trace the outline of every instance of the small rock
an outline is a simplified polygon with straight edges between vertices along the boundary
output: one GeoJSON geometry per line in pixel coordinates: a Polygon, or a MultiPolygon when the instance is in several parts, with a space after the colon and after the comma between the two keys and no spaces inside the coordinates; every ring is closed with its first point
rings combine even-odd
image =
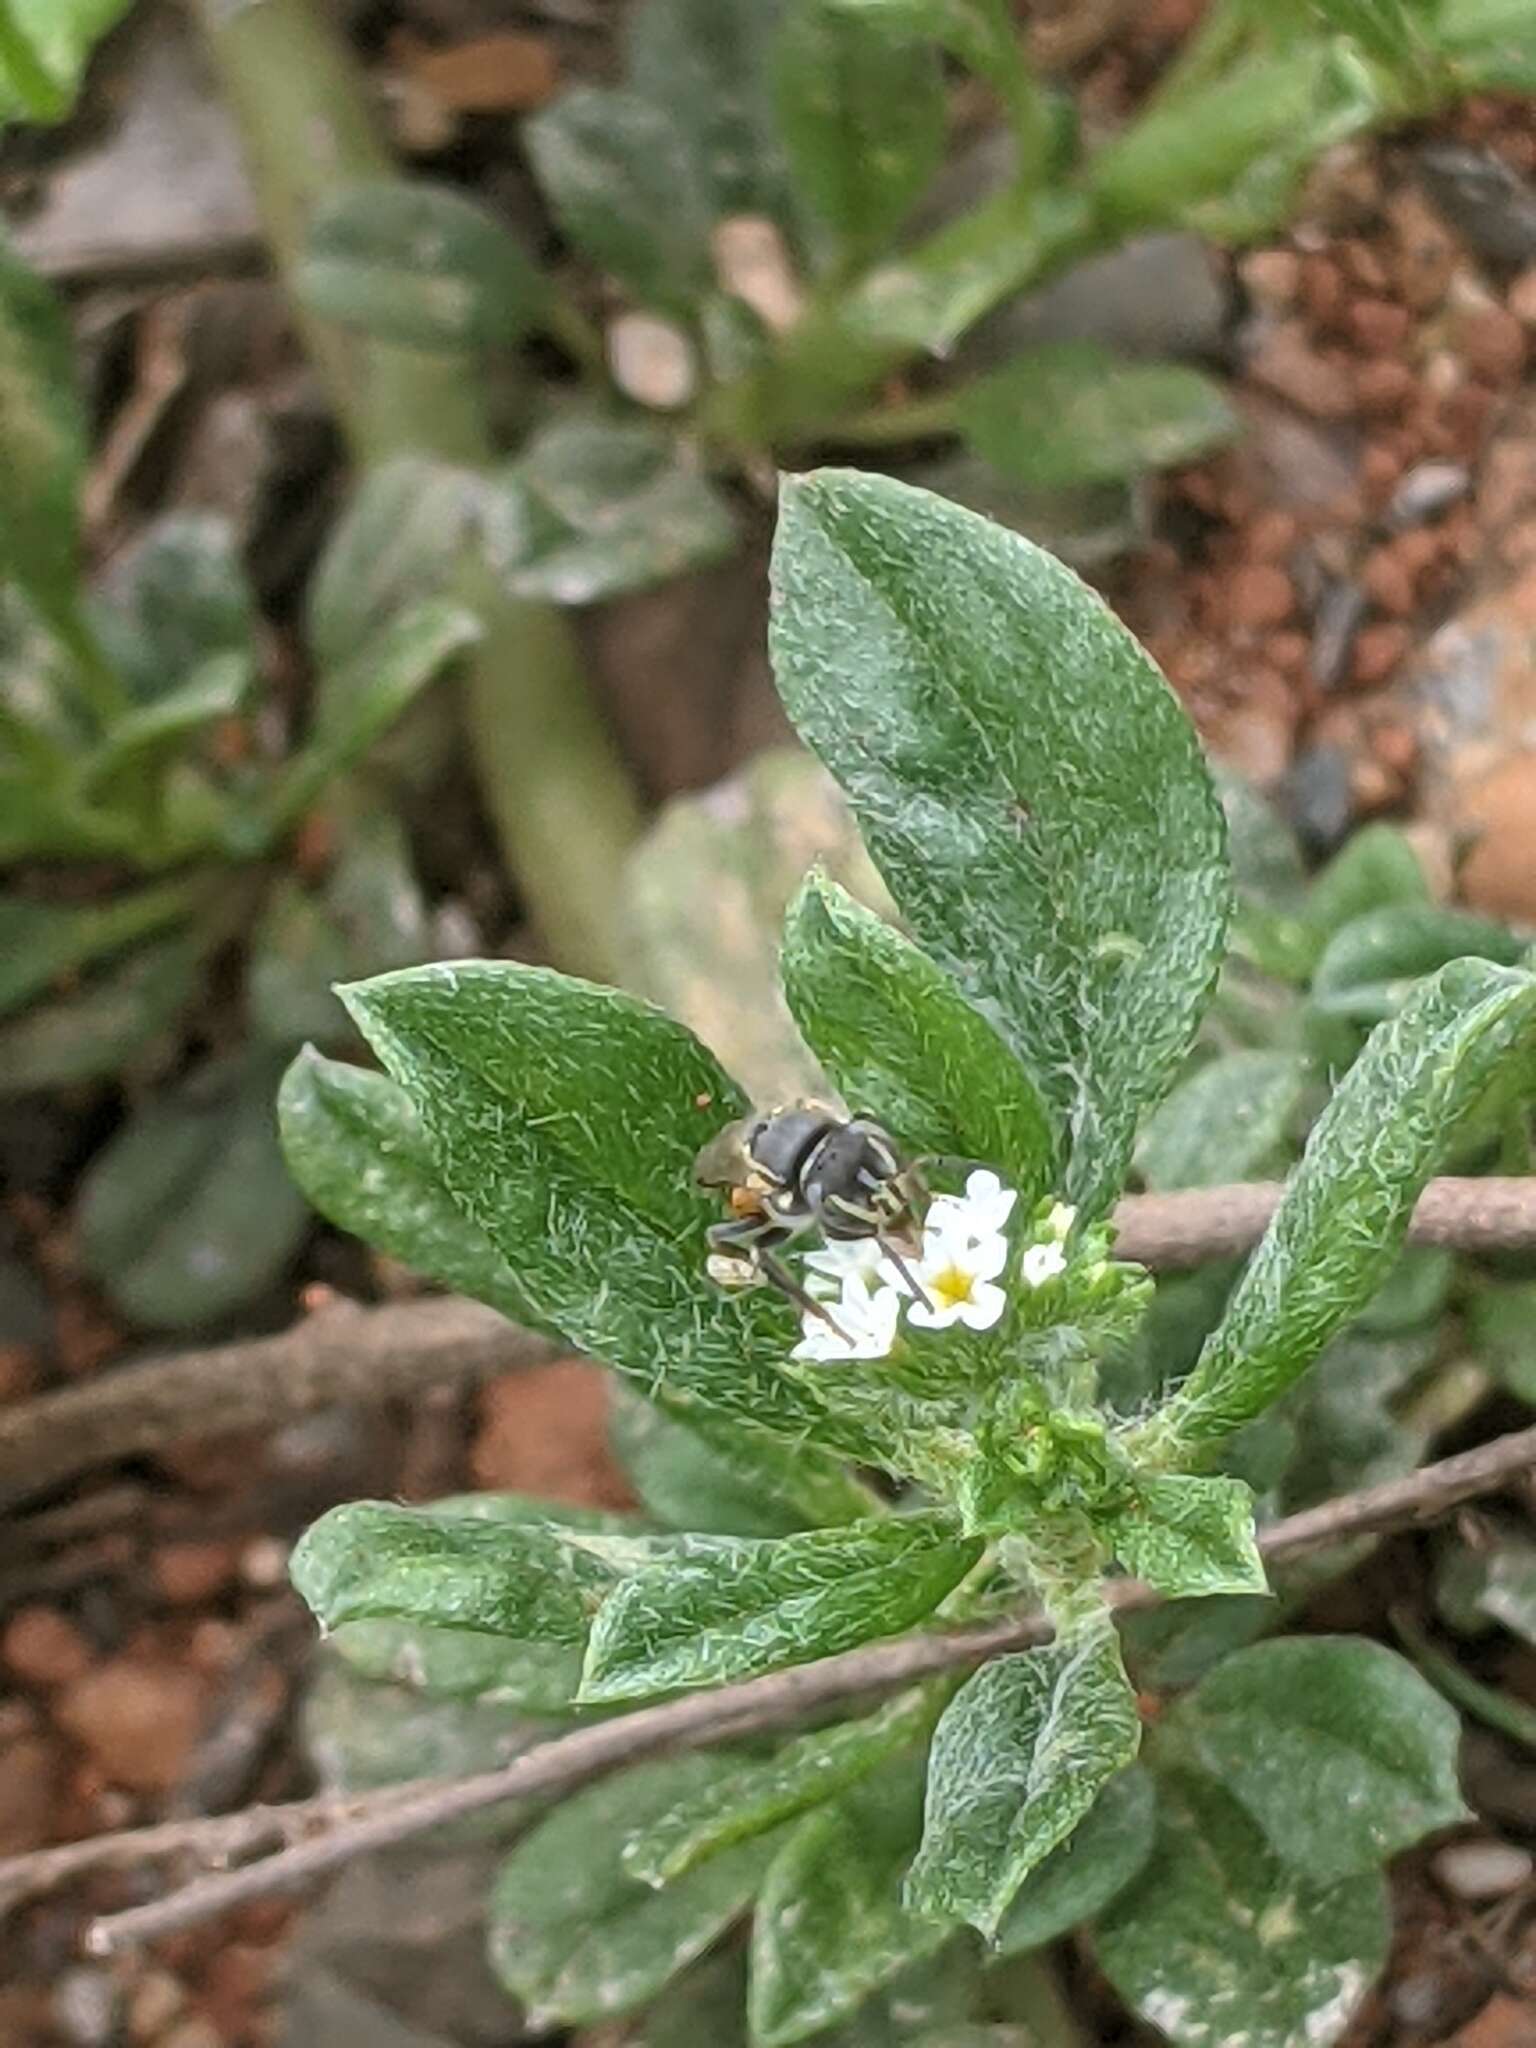
{"type": "Polygon", "coordinates": [[[1458,245],[1443,220],[1417,188],[1406,184],[1387,201],[1385,212],[1391,235],[1395,288],[1408,307],[1420,313],[1433,310],[1442,303],[1458,260],[1458,245]]]}
{"type": "Polygon", "coordinates": [[[1415,374],[1407,363],[1395,358],[1375,358],[1360,364],[1353,377],[1353,397],[1360,411],[1375,419],[1398,413],[1417,388],[1415,374]]]}
{"type": "Polygon", "coordinates": [[[1342,745],[1320,742],[1306,748],[1296,757],[1286,782],[1287,808],[1299,832],[1318,853],[1325,854],[1337,849],[1349,831],[1354,815],[1350,754],[1342,745]]]}
{"type": "Polygon", "coordinates": [[[72,1622],[56,1608],[37,1604],[16,1609],[0,1637],[0,1660],[20,1683],[46,1687],[65,1684],[81,1677],[94,1661],[91,1646],[72,1622]]]}
{"type": "Polygon", "coordinates": [[[773,220],[752,216],[736,216],[720,221],[711,233],[711,250],[720,288],[748,305],[771,333],[783,333],[796,323],[803,309],[804,294],[782,232],[773,220]]]}
{"type": "Polygon", "coordinates": [[[1245,528],[1242,535],[1242,546],[1245,557],[1251,562],[1284,563],[1295,548],[1299,533],[1299,524],[1294,515],[1284,510],[1271,508],[1259,513],[1245,528]]]}
{"type": "Polygon", "coordinates": [[[1460,810],[1467,829],[1476,837],[1460,871],[1461,892],[1470,907],[1487,915],[1525,924],[1536,923],[1536,753],[1520,753],[1501,764],[1467,792],[1460,810]]]}
{"type": "Polygon", "coordinates": [[[110,1781],[134,1790],[168,1790],[175,1786],[183,1772],[199,1732],[204,1703],[204,1685],[196,1674],[181,1667],[127,1654],[104,1663],[66,1688],[57,1699],[56,1714],[59,1725],[81,1745],[110,1781]]]}
{"type": "Polygon", "coordinates": [[[1176,232],[1145,236],[1069,269],[1059,280],[989,316],[968,335],[957,356],[963,367],[986,367],[1026,348],[1052,342],[1089,340],[1123,354],[1156,358],[1174,356],[1210,357],[1220,352],[1227,321],[1227,299],[1207,245],[1195,234],[1176,232]]]}
{"type": "Polygon", "coordinates": [[[1291,761],[1298,704],[1292,688],[1275,668],[1258,664],[1241,676],[1237,697],[1226,714],[1207,719],[1202,725],[1210,748],[1222,762],[1255,788],[1272,789],[1282,780],[1291,761]]]}
{"type": "Polygon", "coordinates": [[[1278,312],[1286,310],[1295,302],[1300,286],[1302,270],[1301,258],[1296,252],[1285,249],[1260,249],[1252,252],[1240,259],[1237,267],[1240,280],[1254,302],[1265,309],[1278,312]]]}
{"type": "Polygon", "coordinates": [[[1369,598],[1384,611],[1396,617],[1408,616],[1415,609],[1416,601],[1413,577],[1407,564],[1390,545],[1373,550],[1361,567],[1360,583],[1369,598]]]}
{"type": "Polygon", "coordinates": [[[1505,302],[1510,312],[1526,326],[1536,326],[1536,265],[1532,265],[1513,281],[1507,293],[1505,302]]]}
{"type": "Polygon", "coordinates": [[[553,46],[546,37],[525,32],[499,31],[443,47],[432,46],[402,30],[391,42],[389,54],[415,84],[448,111],[463,113],[528,112],[548,102],[558,88],[558,71],[553,46]]]}
{"type": "Polygon", "coordinates": [[[135,2043],[155,2043],[186,2004],[186,1992],[178,1978],[166,1970],[152,1969],[139,1978],[130,1992],[126,2017],[128,2034],[135,2043]]]}
{"type": "Polygon", "coordinates": [[[1497,263],[1524,266],[1536,261],[1536,191],[1491,151],[1471,149],[1459,145],[1437,144],[1419,149],[1414,157],[1420,178],[1432,201],[1476,255],[1497,263]]]}
{"type": "Polygon", "coordinates": [[[1331,511],[1354,490],[1357,456],[1356,434],[1350,425],[1325,425],[1248,386],[1237,386],[1232,397],[1243,421],[1244,433],[1228,457],[1229,464],[1244,481],[1257,502],[1299,514],[1331,511]]]}
{"type": "Polygon", "coordinates": [[[1504,307],[1493,305],[1477,308],[1459,316],[1455,324],[1455,339],[1460,352],[1474,372],[1491,383],[1505,385],[1518,379],[1524,367],[1527,349],[1527,337],[1520,320],[1504,307]]]}
{"type": "Polygon", "coordinates": [[[1497,1992],[1475,2017],[1454,2035],[1450,2048],[1532,2048],[1536,2040],[1536,2002],[1504,1992],[1497,1992]]]}
{"type": "Polygon", "coordinates": [[[1344,674],[1357,630],[1367,609],[1367,597],[1356,582],[1339,579],[1326,585],[1315,607],[1311,657],[1313,673],[1321,689],[1332,689],[1344,674]]]}
{"type": "Polygon", "coordinates": [[[628,1494],[607,1447],[608,1394],[604,1372],[583,1362],[568,1360],[511,1374],[492,1382],[482,1398],[480,1425],[471,1452],[471,1465],[478,1488],[532,1492],[572,1503],[608,1507],[627,1503],[628,1494]]]}
{"type": "Polygon", "coordinates": [[[1386,507],[1385,517],[1388,524],[1401,529],[1417,526],[1438,516],[1465,496],[1470,487],[1470,472],[1464,464],[1447,461],[1427,461],[1415,465],[1400,478],[1386,507]]]}
{"type": "Polygon", "coordinates": [[[0,1753],[0,1855],[24,1854],[45,1845],[52,1838],[56,1801],[61,1779],[61,1760],[57,1745],[44,1733],[26,1735],[7,1743],[0,1753]]]}
{"type": "Polygon", "coordinates": [[[1288,575],[1278,566],[1265,563],[1249,563],[1235,569],[1227,579],[1224,593],[1226,614],[1231,625],[1238,628],[1260,629],[1281,625],[1295,609],[1295,590],[1288,575]]]}
{"type": "Polygon", "coordinates": [[[1247,364],[1252,381],[1285,399],[1305,413],[1316,419],[1343,419],[1355,411],[1355,393],[1347,364],[1321,353],[1312,346],[1302,323],[1288,320],[1275,327],[1260,339],[1247,364]]]}
{"type": "Polygon", "coordinates": [[[213,89],[197,46],[172,17],[152,36],[143,38],[124,92],[121,115],[103,143],[61,160],[46,181],[44,206],[18,229],[16,239],[24,257],[51,277],[98,276],[178,265],[194,272],[221,266],[233,251],[253,251],[259,246],[260,224],[235,126],[227,106],[213,89]]]}
{"type": "Polygon", "coordinates": [[[1355,639],[1351,653],[1350,672],[1352,682],[1359,688],[1375,688],[1386,680],[1404,658],[1413,642],[1407,626],[1394,622],[1380,622],[1361,629],[1355,639]]]}
{"type": "Polygon", "coordinates": [[[1371,355],[1387,355],[1401,348],[1407,337],[1411,323],[1409,310],[1389,300],[1377,298],[1358,298],[1350,305],[1345,322],[1346,330],[1356,345],[1371,355]]]}
{"type": "Polygon", "coordinates": [[[79,1965],[64,1972],[53,1991],[54,2022],[73,2048],[105,2048],[117,2032],[122,2000],[120,1985],[109,1970],[95,1965],[79,1965]]]}
{"type": "Polygon", "coordinates": [[[1536,1860],[1526,1848],[1495,1840],[1457,1842],[1442,1847],[1433,1857],[1431,1867],[1438,1881],[1452,1894],[1467,1901],[1483,1901],[1500,1898],[1528,1883],[1536,1869],[1536,1860]]]}
{"type": "Polygon", "coordinates": [[[223,1591],[234,1581],[240,1565],[240,1547],[236,1543],[213,1541],[183,1541],[159,1545],[152,1554],[151,1568],[155,1584],[162,1598],[172,1605],[201,1605],[223,1591]]]}
{"type": "Polygon", "coordinates": [[[155,2048],[225,2048],[226,2037],[211,2019],[195,2016],[182,2021],[161,2036],[155,2048]]]}
{"type": "Polygon", "coordinates": [[[688,403],[697,387],[697,366],[693,346],[683,330],[652,314],[631,310],[611,321],[605,337],[610,370],[619,389],[638,403],[656,410],[673,411],[688,403]]]}

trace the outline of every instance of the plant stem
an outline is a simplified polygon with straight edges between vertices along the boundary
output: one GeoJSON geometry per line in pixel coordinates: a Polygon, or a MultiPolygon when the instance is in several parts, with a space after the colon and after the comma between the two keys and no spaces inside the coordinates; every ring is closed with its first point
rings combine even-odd
{"type": "MultiPolygon", "coordinates": [[[[639,799],[591,694],[574,629],[558,608],[511,597],[492,574],[475,541],[454,580],[454,591],[476,610],[485,632],[482,643],[466,657],[465,721],[474,766],[511,871],[550,956],[560,965],[604,980],[618,977],[614,934],[614,877],[640,827],[639,799]]],[[[307,0],[192,0],[223,85],[240,120],[274,258],[290,290],[316,208],[350,185],[395,175],[348,51],[307,0]]],[[[485,381],[473,361],[392,347],[314,316],[296,301],[294,313],[354,452],[365,463],[411,454],[478,469],[498,459],[488,417],[485,381]]],[[[595,341],[566,310],[558,334],[573,351],[589,357],[595,341]]]]}

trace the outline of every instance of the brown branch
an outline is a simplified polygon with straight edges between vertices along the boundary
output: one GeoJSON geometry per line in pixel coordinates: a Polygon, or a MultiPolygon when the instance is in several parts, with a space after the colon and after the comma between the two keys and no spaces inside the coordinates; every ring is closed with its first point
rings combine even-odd
{"type": "Polygon", "coordinates": [[[338,1301],[279,1335],[184,1352],[125,1366],[100,1378],[0,1410],[0,1507],[40,1493],[88,1470],[195,1436],[266,1429],[320,1407],[346,1403],[374,1404],[453,1379],[482,1378],[559,1355],[559,1347],[512,1325],[494,1311],[468,1299],[434,1297],[369,1309],[338,1301]]]}
{"type": "MultiPolygon", "coordinates": [[[[558,1355],[558,1347],[513,1326],[479,1303],[442,1296],[370,1310],[347,1304],[324,1310],[283,1334],[131,1365],[80,1386],[0,1411],[0,1507],[30,1497],[91,1469],[197,1434],[267,1427],[321,1405],[387,1399],[453,1378],[480,1377],[558,1355]]],[[[1252,1184],[1126,1198],[1117,1208],[1118,1252],[1157,1270],[1176,1270],[1240,1253],[1259,1238],[1279,1199],[1280,1183],[1252,1184]]],[[[1536,1249],[1536,1178],[1439,1179],[1429,1184],[1414,1213],[1409,1242],[1473,1251],[1536,1249]]]]}
{"type": "MultiPolygon", "coordinates": [[[[1258,1240],[1279,1203],[1282,1183],[1252,1183],[1125,1198],[1116,1208],[1117,1254],[1157,1270],[1179,1270],[1242,1253],[1258,1240]]],[[[1408,1234],[1408,1242],[1476,1253],[1536,1248],[1536,1177],[1443,1178],[1430,1181],[1416,1206],[1408,1234]]]]}
{"type": "MultiPolygon", "coordinates": [[[[358,1810],[328,1832],[234,1871],[207,1876],[164,1899],[95,1921],[87,1939],[92,1952],[106,1954],[207,1920],[252,1899],[299,1888],[356,1858],[488,1807],[569,1790],[615,1768],[658,1754],[795,1723],[814,1710],[903,1686],[938,1672],[965,1670],[991,1657],[1048,1641],[1049,1625],[1036,1613],[945,1632],[921,1632],[648,1708],[542,1743],[497,1770],[453,1782],[402,1787],[358,1802],[358,1810]]],[[[1535,1427],[1281,1521],[1260,1534],[1264,1555],[1274,1562],[1343,1538],[1422,1523],[1536,1465],[1535,1427]]],[[[1121,1580],[1111,1589],[1117,1605],[1129,1609],[1155,1605],[1158,1597],[1147,1587],[1121,1580]]]]}

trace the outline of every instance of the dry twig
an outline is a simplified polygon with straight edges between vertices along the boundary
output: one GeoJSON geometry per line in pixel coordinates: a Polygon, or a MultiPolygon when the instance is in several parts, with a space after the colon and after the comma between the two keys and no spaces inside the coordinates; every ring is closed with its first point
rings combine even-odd
{"type": "MultiPolygon", "coordinates": [[[[817,1709],[902,1686],[941,1671],[957,1671],[1049,1639],[1049,1625],[1037,1614],[1025,1614],[948,1632],[922,1632],[648,1708],[539,1744],[500,1769],[458,1781],[401,1787],[361,1799],[326,1831],[238,1869],[199,1878],[164,1899],[95,1921],[87,1939],[93,1952],[106,1954],[207,1920],[251,1899],[296,1889],[355,1859],[484,1808],[569,1790],[610,1770],[658,1754],[794,1723],[817,1709]]],[[[1507,1482],[1536,1464],[1535,1427],[1283,1520],[1261,1534],[1261,1548],[1272,1562],[1348,1537],[1423,1523],[1507,1482]]],[[[1130,1609],[1157,1604],[1153,1592],[1132,1582],[1116,1582],[1117,1604],[1130,1609]]],[[[0,1868],[0,1892],[21,1880],[28,1858],[0,1868]]],[[[183,1830],[182,1848],[195,1844],[195,1824],[183,1830]]]]}
{"type": "Polygon", "coordinates": [[[200,1435],[267,1429],[318,1408],[347,1403],[373,1405],[455,1379],[482,1378],[560,1355],[560,1347],[509,1323],[495,1311],[465,1298],[430,1298],[369,1309],[339,1300],[279,1335],[189,1351],[126,1366],[90,1381],[0,1410],[0,1507],[41,1493],[88,1470],[200,1435]]]}

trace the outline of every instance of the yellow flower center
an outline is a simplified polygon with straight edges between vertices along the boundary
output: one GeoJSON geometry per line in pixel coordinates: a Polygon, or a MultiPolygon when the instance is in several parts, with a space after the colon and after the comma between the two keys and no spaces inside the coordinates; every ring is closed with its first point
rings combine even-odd
{"type": "Polygon", "coordinates": [[[927,1276],[925,1284],[929,1292],[942,1308],[951,1308],[971,1301],[975,1275],[951,1263],[938,1272],[927,1276]]]}

